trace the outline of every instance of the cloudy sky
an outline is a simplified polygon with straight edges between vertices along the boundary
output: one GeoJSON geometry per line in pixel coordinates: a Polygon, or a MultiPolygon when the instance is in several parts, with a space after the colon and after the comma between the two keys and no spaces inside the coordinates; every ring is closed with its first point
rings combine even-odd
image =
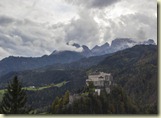
{"type": "Polygon", "coordinates": [[[86,45],[90,48],[96,45],[101,45],[106,42],[111,43],[112,40],[119,37],[124,38],[132,38],[137,41],[142,41],[151,38],[157,43],[157,4],[156,0],[0,0],[0,59],[1,59],[10,55],[19,56],[37,56],[41,56],[45,54],[50,54],[54,50],[76,50],[75,48],[65,44],[68,42],[73,43],[73,42],[78,43],[82,45],[86,45]]]}

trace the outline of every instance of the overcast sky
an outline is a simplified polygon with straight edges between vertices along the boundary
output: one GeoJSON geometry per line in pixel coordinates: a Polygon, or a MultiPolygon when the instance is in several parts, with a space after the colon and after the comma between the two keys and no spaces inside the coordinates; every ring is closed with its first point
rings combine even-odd
{"type": "Polygon", "coordinates": [[[157,43],[157,4],[156,0],[0,0],[0,59],[1,59],[10,55],[19,56],[41,56],[45,54],[50,54],[54,50],[76,50],[75,48],[65,44],[68,42],[73,43],[73,42],[78,43],[82,45],[86,45],[90,48],[96,45],[101,45],[106,42],[111,43],[112,40],[116,38],[132,38],[137,41],[142,41],[151,38],[157,43]]]}

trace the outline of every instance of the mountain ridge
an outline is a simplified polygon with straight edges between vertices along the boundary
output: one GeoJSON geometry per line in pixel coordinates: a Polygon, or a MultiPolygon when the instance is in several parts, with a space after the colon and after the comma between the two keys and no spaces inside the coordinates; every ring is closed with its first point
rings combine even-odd
{"type": "MultiPolygon", "coordinates": [[[[49,55],[45,55],[41,57],[17,57],[11,56],[7,58],[2,59],[0,62],[0,78],[1,76],[13,71],[21,71],[26,70],[39,68],[45,66],[56,64],[61,64],[74,62],[79,60],[83,58],[88,58],[94,56],[98,56],[102,55],[109,54],[128,48],[129,48],[137,44],[136,42],[131,39],[127,38],[118,38],[114,40],[113,39],[111,46],[107,43],[104,44],[100,46],[96,45],[93,49],[89,49],[86,45],[81,45],[74,43],[72,45],[77,47],[78,48],[83,48],[82,52],[71,51],[67,50],[63,51],[59,51],[55,50],[54,52],[49,55]]],[[[155,42],[151,39],[147,40],[149,41],[145,41],[141,43],[137,43],[141,45],[143,44],[148,45],[150,44],[155,45],[155,42]]]]}
{"type": "Polygon", "coordinates": [[[110,56],[106,58],[96,66],[92,67],[88,70],[89,72],[94,71],[101,71],[109,73],[112,73],[115,82],[126,90],[127,94],[135,100],[138,104],[145,105],[153,105],[153,103],[157,103],[157,85],[158,81],[157,76],[158,71],[157,62],[157,46],[155,45],[136,45],[134,47],[119,51],[110,56]]]}
{"type": "Polygon", "coordinates": [[[21,71],[26,70],[39,68],[45,66],[54,64],[59,63],[60,63],[60,64],[73,62],[81,59],[85,57],[80,54],[76,52],[70,51],[63,51],[61,52],[56,54],[48,55],[45,56],[32,58],[33,57],[17,57],[11,56],[0,61],[0,78],[3,75],[9,73],[7,72],[17,71],[21,71]]]}

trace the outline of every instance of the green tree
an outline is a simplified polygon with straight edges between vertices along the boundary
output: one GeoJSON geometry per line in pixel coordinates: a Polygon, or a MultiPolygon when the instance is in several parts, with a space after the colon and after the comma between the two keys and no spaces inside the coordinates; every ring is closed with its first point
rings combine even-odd
{"type": "Polygon", "coordinates": [[[95,90],[94,84],[91,80],[89,83],[89,84],[88,88],[87,88],[89,92],[89,95],[93,95],[93,94],[95,90]]]}
{"type": "Polygon", "coordinates": [[[14,81],[11,81],[8,85],[7,91],[5,93],[3,97],[3,99],[1,105],[1,112],[5,114],[22,114],[27,113],[30,111],[28,110],[27,110],[25,106],[27,99],[26,93],[25,92],[22,88],[21,84],[18,79],[16,75],[13,80],[14,81]]]}
{"type": "Polygon", "coordinates": [[[55,114],[64,112],[66,110],[66,106],[69,102],[69,93],[70,95],[69,91],[66,91],[64,96],[60,97],[61,98],[57,97],[56,97],[52,104],[51,111],[52,109],[52,113],[56,113],[55,114]]]}
{"type": "Polygon", "coordinates": [[[59,98],[60,97],[56,97],[52,104],[52,108],[50,109],[52,109],[52,113],[56,113],[58,109],[57,107],[60,107],[58,106],[59,98]]]}
{"type": "Polygon", "coordinates": [[[65,105],[69,103],[69,93],[70,95],[69,91],[66,91],[64,96],[63,97],[63,105],[65,105]]]}

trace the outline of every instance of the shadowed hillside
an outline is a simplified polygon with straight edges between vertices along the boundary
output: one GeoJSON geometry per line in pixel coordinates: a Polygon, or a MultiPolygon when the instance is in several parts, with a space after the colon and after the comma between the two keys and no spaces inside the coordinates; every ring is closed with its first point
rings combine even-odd
{"type": "Polygon", "coordinates": [[[148,105],[152,105],[157,102],[157,84],[158,86],[157,72],[158,68],[157,63],[157,57],[158,59],[157,52],[157,46],[153,45],[139,45],[132,47],[132,48],[117,52],[111,56],[108,57],[96,66],[90,69],[89,72],[97,70],[98,71],[103,71],[108,72],[113,74],[114,80],[117,84],[122,86],[128,94],[129,95],[140,104],[148,105]]]}

